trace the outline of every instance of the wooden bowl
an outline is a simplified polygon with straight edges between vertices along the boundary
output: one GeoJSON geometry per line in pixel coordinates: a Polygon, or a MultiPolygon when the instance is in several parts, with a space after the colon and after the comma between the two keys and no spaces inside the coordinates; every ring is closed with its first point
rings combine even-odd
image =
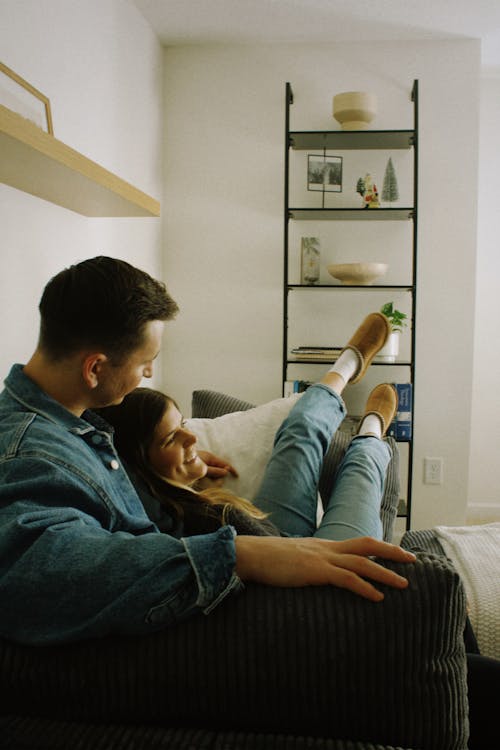
{"type": "Polygon", "coordinates": [[[378,262],[357,262],[355,263],[333,264],[327,266],[327,270],[332,277],[340,281],[344,285],[372,285],[374,281],[386,273],[389,264],[378,262]]]}

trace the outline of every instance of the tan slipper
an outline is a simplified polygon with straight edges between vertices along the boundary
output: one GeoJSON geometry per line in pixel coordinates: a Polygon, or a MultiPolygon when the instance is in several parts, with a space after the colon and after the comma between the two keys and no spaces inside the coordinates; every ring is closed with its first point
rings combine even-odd
{"type": "Polygon", "coordinates": [[[362,379],[374,357],[384,345],[389,337],[392,329],[391,324],[386,316],[379,312],[375,312],[368,315],[356,331],[342,351],[350,349],[356,353],[359,361],[359,368],[350,380],[350,383],[357,383],[362,379]]]}
{"type": "Polygon", "coordinates": [[[398,397],[396,389],[392,384],[384,383],[378,385],[373,389],[368,398],[366,404],[363,419],[367,416],[372,414],[379,417],[382,423],[382,435],[384,436],[393,420],[396,414],[398,405],[398,397]]]}

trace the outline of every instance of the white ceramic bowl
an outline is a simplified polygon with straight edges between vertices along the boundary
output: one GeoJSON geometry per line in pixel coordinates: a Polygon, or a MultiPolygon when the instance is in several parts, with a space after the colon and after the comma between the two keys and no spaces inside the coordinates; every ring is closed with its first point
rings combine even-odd
{"type": "Polygon", "coordinates": [[[345,92],[338,94],[333,97],[333,117],[340,123],[342,130],[362,130],[367,128],[376,115],[377,109],[377,99],[375,95],[370,92],[345,92]]]}
{"type": "Polygon", "coordinates": [[[332,264],[327,266],[327,270],[331,276],[340,281],[344,285],[372,285],[376,279],[385,274],[388,268],[388,264],[377,262],[358,262],[356,263],[332,264]]]}

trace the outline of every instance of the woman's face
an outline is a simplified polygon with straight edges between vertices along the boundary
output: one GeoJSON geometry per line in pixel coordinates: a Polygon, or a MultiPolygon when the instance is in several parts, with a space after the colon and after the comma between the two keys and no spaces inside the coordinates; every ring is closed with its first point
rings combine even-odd
{"type": "Polygon", "coordinates": [[[198,455],[196,448],[197,437],[191,432],[184,428],[184,420],[176,407],[171,402],[156,427],[148,453],[148,458],[153,469],[162,477],[184,485],[189,485],[206,474],[207,466],[198,455]]]}

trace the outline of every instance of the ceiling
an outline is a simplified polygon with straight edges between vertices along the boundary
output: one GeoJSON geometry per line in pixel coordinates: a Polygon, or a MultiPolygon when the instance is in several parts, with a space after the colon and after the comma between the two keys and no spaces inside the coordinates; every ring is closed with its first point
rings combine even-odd
{"type": "Polygon", "coordinates": [[[136,5],[165,45],[217,43],[298,42],[371,41],[398,40],[481,39],[481,59],[483,70],[500,68],[500,0],[239,0],[134,0],[136,5]]]}

